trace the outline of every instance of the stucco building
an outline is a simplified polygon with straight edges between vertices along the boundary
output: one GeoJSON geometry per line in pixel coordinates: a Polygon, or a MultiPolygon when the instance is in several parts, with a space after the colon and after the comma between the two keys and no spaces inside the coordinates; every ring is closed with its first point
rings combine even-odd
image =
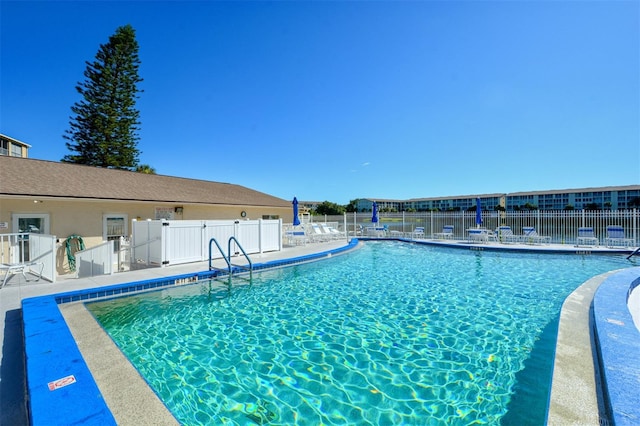
{"type": "Polygon", "coordinates": [[[0,155],[0,233],[35,232],[54,235],[59,239],[57,258],[60,263],[57,268],[59,275],[67,271],[63,243],[68,236],[74,234],[82,236],[87,249],[108,240],[128,236],[131,220],[162,219],[186,220],[219,219],[272,219],[281,218],[286,222],[292,222],[292,209],[291,202],[254,190],[239,185],[159,175],[153,175],[126,171],[0,155]]]}

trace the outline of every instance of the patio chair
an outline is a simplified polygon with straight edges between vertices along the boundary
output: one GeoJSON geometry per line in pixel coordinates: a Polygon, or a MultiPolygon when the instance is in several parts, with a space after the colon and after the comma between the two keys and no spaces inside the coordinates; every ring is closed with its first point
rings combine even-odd
{"type": "Polygon", "coordinates": [[[434,234],[434,238],[437,239],[453,239],[454,235],[453,233],[454,227],[453,225],[444,225],[442,229],[442,232],[434,234]]]}
{"type": "Polygon", "coordinates": [[[325,234],[329,235],[331,239],[343,239],[346,237],[345,233],[338,230],[328,225],[323,223],[324,224],[320,224],[322,230],[325,234]]]}
{"type": "Polygon", "coordinates": [[[487,243],[489,240],[489,233],[487,229],[482,229],[478,228],[476,229],[468,229],[468,242],[471,243],[487,243]]]}
{"type": "Polygon", "coordinates": [[[331,235],[324,232],[322,230],[318,224],[316,223],[312,223],[308,225],[310,225],[307,229],[310,237],[312,241],[316,242],[321,241],[327,241],[331,239],[331,235]]]}
{"type": "Polygon", "coordinates": [[[361,224],[357,224],[354,231],[349,231],[349,235],[357,236],[361,236],[364,235],[364,230],[365,232],[364,226],[361,224]]]}
{"type": "Polygon", "coordinates": [[[411,235],[412,238],[425,238],[425,231],[424,227],[415,227],[411,235]]]}
{"type": "Polygon", "coordinates": [[[526,244],[550,244],[551,240],[551,236],[545,236],[539,235],[534,227],[522,227],[523,233],[521,240],[526,244]]]}
{"type": "Polygon", "coordinates": [[[304,229],[293,229],[285,232],[285,236],[287,239],[287,244],[292,246],[301,244],[304,245],[310,240],[304,229]]]}
{"type": "Polygon", "coordinates": [[[366,230],[366,235],[370,237],[385,237],[386,235],[386,228],[381,226],[376,226],[378,227],[367,227],[366,230]]]}
{"type": "Polygon", "coordinates": [[[515,243],[520,242],[521,236],[515,235],[510,227],[510,226],[503,225],[498,227],[496,231],[498,235],[499,242],[504,243],[515,243]]]}
{"type": "Polygon", "coordinates": [[[0,288],[3,288],[8,280],[11,274],[21,273],[27,283],[30,281],[26,275],[27,272],[34,274],[36,273],[32,271],[32,267],[38,266],[40,269],[38,273],[38,279],[35,281],[39,281],[42,277],[44,266],[44,262],[32,261],[22,263],[0,264],[0,270],[4,270],[4,277],[0,288]]]}
{"type": "Polygon", "coordinates": [[[576,247],[585,246],[594,246],[599,247],[599,239],[595,235],[593,227],[578,227],[578,235],[576,241],[576,247]]]}
{"type": "Polygon", "coordinates": [[[605,240],[605,243],[608,248],[621,247],[627,247],[631,246],[635,243],[634,239],[626,238],[624,228],[621,226],[616,225],[612,226],[607,226],[607,236],[605,240]]]}

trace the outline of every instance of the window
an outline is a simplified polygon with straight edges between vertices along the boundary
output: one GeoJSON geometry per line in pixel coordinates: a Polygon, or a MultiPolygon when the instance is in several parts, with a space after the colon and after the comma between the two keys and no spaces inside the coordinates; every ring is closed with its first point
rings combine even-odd
{"type": "Polygon", "coordinates": [[[114,251],[118,252],[120,248],[120,237],[128,237],[128,219],[127,215],[121,214],[108,214],[103,216],[103,238],[105,241],[114,240],[114,251]]]}
{"type": "Polygon", "coordinates": [[[12,144],[11,147],[11,156],[20,157],[22,157],[22,148],[20,145],[12,144]]]}
{"type": "Polygon", "coordinates": [[[27,232],[43,234],[49,234],[49,214],[12,214],[12,232],[17,233],[25,233],[27,232]]]}
{"type": "Polygon", "coordinates": [[[8,141],[4,140],[0,140],[0,155],[8,155],[8,141]]]}

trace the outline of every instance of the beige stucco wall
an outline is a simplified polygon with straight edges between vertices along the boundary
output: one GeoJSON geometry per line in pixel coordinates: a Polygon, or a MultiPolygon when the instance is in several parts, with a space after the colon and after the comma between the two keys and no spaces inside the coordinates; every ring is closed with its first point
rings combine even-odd
{"type": "Polygon", "coordinates": [[[103,242],[103,216],[109,214],[126,215],[128,219],[128,228],[127,232],[130,236],[132,219],[142,220],[155,219],[156,206],[173,210],[177,207],[183,207],[183,214],[175,213],[173,219],[179,220],[226,219],[242,219],[241,212],[246,211],[246,218],[258,219],[266,215],[282,218],[284,222],[292,222],[292,209],[281,207],[215,206],[153,203],[149,202],[90,201],[80,200],[62,200],[38,198],[39,203],[34,203],[34,198],[12,199],[0,198],[0,222],[8,222],[8,229],[0,229],[0,234],[13,232],[12,214],[48,214],[50,221],[49,234],[54,235],[58,238],[57,251],[57,274],[65,274],[69,273],[64,244],[67,237],[73,234],[81,235],[87,249],[103,242]]]}

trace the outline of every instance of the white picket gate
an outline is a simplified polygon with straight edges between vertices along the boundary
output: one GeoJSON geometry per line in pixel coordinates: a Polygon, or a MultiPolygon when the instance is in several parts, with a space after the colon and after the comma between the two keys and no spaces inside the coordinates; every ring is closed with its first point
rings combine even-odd
{"type": "MultiPolygon", "coordinates": [[[[131,255],[131,263],[140,266],[165,266],[209,260],[209,242],[212,238],[216,239],[225,252],[221,253],[214,247],[211,258],[221,258],[227,255],[228,242],[231,237],[235,237],[247,254],[261,253],[268,251],[278,251],[282,249],[281,231],[282,227],[282,220],[259,220],[183,220],[133,221],[132,228],[131,255]]],[[[240,251],[232,241],[231,250],[231,256],[240,251]]]]}
{"type": "Polygon", "coordinates": [[[75,252],[76,278],[83,278],[101,275],[109,275],[114,273],[118,269],[117,257],[114,251],[114,241],[110,240],[98,245],[82,251],[75,252]]]}

